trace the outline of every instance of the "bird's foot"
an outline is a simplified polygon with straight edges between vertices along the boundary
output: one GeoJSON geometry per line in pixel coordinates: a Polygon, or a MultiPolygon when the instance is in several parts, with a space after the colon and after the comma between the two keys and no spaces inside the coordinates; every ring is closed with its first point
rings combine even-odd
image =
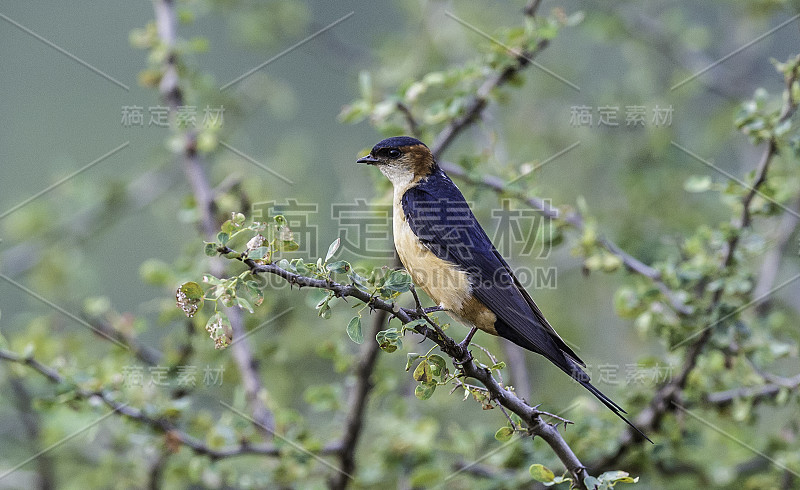
{"type": "Polygon", "coordinates": [[[432,307],[422,308],[422,312],[426,314],[434,313],[435,312],[444,311],[444,309],[441,305],[437,305],[432,307]]]}

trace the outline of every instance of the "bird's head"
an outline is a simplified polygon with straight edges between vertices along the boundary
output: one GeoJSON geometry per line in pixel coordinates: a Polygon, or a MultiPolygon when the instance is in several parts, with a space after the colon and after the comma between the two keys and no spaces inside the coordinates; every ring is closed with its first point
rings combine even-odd
{"type": "Polygon", "coordinates": [[[390,180],[395,187],[404,187],[430,175],[434,171],[435,165],[433,155],[426,145],[420,141],[410,137],[403,136],[384,139],[374,146],[368,155],[358,159],[356,163],[363,163],[377,166],[382,173],[390,180]]]}

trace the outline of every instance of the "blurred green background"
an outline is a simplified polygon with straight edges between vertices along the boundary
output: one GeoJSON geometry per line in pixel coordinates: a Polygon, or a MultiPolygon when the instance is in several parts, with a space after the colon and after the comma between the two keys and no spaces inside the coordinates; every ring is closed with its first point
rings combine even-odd
{"type": "MultiPolygon", "coordinates": [[[[0,279],[0,330],[10,350],[31,352],[37,359],[90,383],[118,383],[124,369],[139,363],[45,301],[82,318],[96,313],[126,325],[142,342],[170,355],[181,342],[185,325],[174,305],[174,287],[207,271],[186,182],[170,150],[171,130],[148,126],[148,107],[164,105],[157,90],[138,83],[149,53],[132,45],[130,33],[154,19],[150,2],[20,2],[0,1],[0,88],[0,272],[33,293],[0,279]],[[14,211],[7,211],[126,142],[121,150],[14,211]],[[126,127],[122,121],[124,107],[142,106],[145,127],[126,127]],[[124,89],[32,35],[25,28],[129,87],[124,89]]],[[[511,177],[579,142],[576,146],[521,179],[531,194],[574,208],[583,200],[602,232],[647,264],[674,253],[678,239],[704,224],[714,227],[730,214],[714,195],[685,192],[684,184],[692,175],[710,175],[714,183],[728,180],[670,144],[675,142],[739,177],[753,169],[760,153],[732,124],[740,106],[759,86],[778,94],[783,86],[769,59],[784,61],[800,48],[797,20],[788,24],[671,91],[671,87],[790,19],[799,9],[791,1],[603,2],[544,0],[541,13],[583,14],[583,22],[563,29],[536,61],[580,90],[532,66],[487,109],[484,120],[460,136],[443,158],[454,163],[479,154],[481,173],[511,177]],[[617,107],[618,127],[598,127],[598,107],[617,107]],[[570,116],[579,105],[592,108],[593,125],[576,127],[570,116]],[[628,105],[646,108],[645,124],[632,127],[625,120],[628,105]],[[657,125],[652,120],[655,107],[671,107],[671,124],[657,125]]],[[[222,145],[204,157],[213,186],[233,178],[253,202],[297,200],[319,206],[309,219],[317,228],[319,256],[341,232],[328,212],[334,203],[388,202],[388,185],[375,169],[356,166],[355,159],[384,136],[365,121],[354,125],[338,121],[342,108],[361,96],[359,74],[368,72],[377,98],[432,71],[448,69],[494,48],[488,40],[445,15],[449,11],[489,34],[522,23],[521,2],[332,2],[196,0],[177,3],[183,18],[178,35],[190,44],[183,61],[193,71],[186,101],[199,109],[225,107],[219,140],[293,182],[288,184],[222,145]],[[222,86],[352,11],[355,15],[221,92],[222,86]]],[[[429,349],[408,336],[402,353],[382,354],[365,434],[359,450],[358,485],[426,486],[441,481],[456,464],[475,459],[501,445],[491,435],[506,422],[499,410],[484,413],[478,404],[442,390],[425,403],[413,397],[414,382],[404,370],[405,353],[429,349]]],[[[348,374],[331,366],[358,351],[343,331],[353,312],[341,304],[330,320],[319,319],[313,307],[318,295],[282,288],[267,292],[266,303],[247,319],[250,329],[282,311],[291,311],[249,337],[269,399],[286,426],[305,416],[295,436],[331,441],[341,429],[348,374]]],[[[518,256],[522,243],[505,252],[515,267],[557,267],[557,286],[531,292],[549,320],[591,366],[617,365],[619,380],[596,384],[635,415],[653,384],[625,393],[625,366],[649,358],[666,367],[679,360],[614,313],[614,291],[630,279],[623,274],[582,274],[582,263],[565,245],[543,259],[518,256]]],[[[144,486],[161,444],[159,436],[134,423],[111,418],[48,453],[58,488],[144,486]]],[[[60,401],[50,385],[19,366],[0,366],[0,473],[103,414],[60,401]],[[41,441],[32,441],[23,418],[37,409],[41,441]],[[15,386],[15,379],[25,379],[24,395],[15,386]]],[[[214,463],[183,451],[166,468],[166,486],[262,486],[282,481],[289,486],[324,486],[326,468],[306,461],[277,469],[275,459],[248,457],[214,463]]],[[[229,350],[217,351],[199,327],[191,365],[226,369],[222,386],[197,386],[186,410],[199,435],[237,442],[225,427],[248,425],[217,403],[242,401],[240,381],[229,350]]],[[[623,425],[539,356],[527,354],[533,403],[555,414],[578,399],[580,409],[563,414],[572,419],[598,418],[612,435],[623,425]]],[[[557,465],[545,444],[525,440],[482,461],[504,475],[508,458],[557,465]]],[[[700,480],[650,471],[644,487],[685,488],[689,481],[725,486],[740,481],[733,471],[708,470],[700,480]]],[[[496,227],[491,211],[502,207],[494,193],[460,185],[487,230],[496,227]]],[[[131,404],[162,409],[170,390],[151,386],[125,392],[131,404]]],[[[0,488],[25,488],[39,482],[35,462],[0,480],[0,488]]],[[[450,480],[448,486],[501,488],[504,484],[474,476],[450,480]]],[[[726,440],[725,468],[745,459],[746,450],[726,440]]],[[[590,447],[578,437],[575,448],[588,461],[613,445],[590,447]]],[[[785,259],[777,282],[798,272],[797,250],[785,259]]],[[[499,341],[480,333],[475,341],[503,357],[499,341]]],[[[796,308],[800,283],[776,293],[796,308]]],[[[220,212],[242,211],[239,200],[222,195],[220,212]]],[[[717,458],[700,447],[689,456],[703,466],[717,458]]],[[[740,436],[759,444],[756,430],[740,436]]],[[[458,340],[466,330],[455,325],[450,330],[458,340]]],[[[568,436],[593,426],[587,421],[568,436]]],[[[774,418],[797,415],[777,410],[774,418]]]]}

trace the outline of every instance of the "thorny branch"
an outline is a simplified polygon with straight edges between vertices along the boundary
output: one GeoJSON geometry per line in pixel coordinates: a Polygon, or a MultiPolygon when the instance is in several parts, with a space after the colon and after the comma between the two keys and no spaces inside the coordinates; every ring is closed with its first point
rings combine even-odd
{"type": "MultiPolygon", "coordinates": [[[[522,202],[549,219],[560,220],[570,225],[579,232],[585,232],[585,224],[580,214],[574,213],[563,215],[560,211],[541,198],[530,196],[523,192],[514,190],[498,177],[487,175],[476,177],[469,174],[461,167],[450,162],[440,162],[441,167],[450,176],[476,186],[486,187],[500,195],[509,196],[522,202]]],[[[603,236],[597,238],[598,243],[608,251],[619,258],[628,270],[641,275],[651,280],[666,297],[675,311],[684,314],[690,314],[691,310],[677,299],[674,292],[663,282],[660,271],[642,262],[622,249],[611,240],[603,236]]]]}
{"type": "MultiPolygon", "coordinates": [[[[351,480],[350,475],[355,471],[355,452],[363,427],[369,395],[373,387],[371,377],[378,360],[379,346],[376,341],[367,341],[362,346],[354,372],[355,376],[355,381],[348,404],[344,431],[340,441],[338,455],[340,462],[340,471],[334,474],[331,483],[331,489],[345,489],[351,480]]],[[[370,338],[374,338],[380,330],[388,315],[386,311],[378,311],[373,320],[370,338]]]]}
{"type": "MultiPolygon", "coordinates": [[[[372,386],[370,378],[377,362],[378,346],[376,342],[369,342],[362,347],[355,371],[355,383],[348,403],[347,418],[341,441],[341,450],[339,454],[342,472],[334,475],[331,486],[338,489],[345,488],[351,480],[347,477],[355,470],[355,452],[363,424],[368,399],[372,386]]],[[[492,78],[486,81],[470,105],[465,115],[444,129],[437,138],[439,151],[443,151],[460,132],[478,119],[487,102],[490,91],[501,85],[510,79],[516,71],[523,69],[532,59],[533,54],[525,53],[518,58],[518,67],[510,69],[500,77],[492,78]]],[[[404,117],[410,133],[414,136],[419,136],[419,126],[414,116],[408,107],[398,102],[397,107],[404,117]]],[[[379,310],[373,320],[371,329],[373,338],[380,330],[388,315],[387,311],[379,310]]],[[[539,0],[534,0],[525,8],[525,16],[534,17],[539,5],[539,0]]],[[[421,307],[416,293],[412,288],[417,306],[421,307]]],[[[439,328],[428,319],[432,328],[439,328]]],[[[400,266],[399,260],[395,257],[395,265],[400,266]]],[[[545,47],[544,42],[536,51],[545,47]]]]}
{"type": "MultiPolygon", "coordinates": [[[[178,60],[175,48],[177,41],[177,25],[174,0],[153,0],[158,34],[168,51],[163,67],[164,71],[159,87],[162,97],[169,108],[170,118],[174,122],[179,108],[184,102],[178,71],[178,60]]],[[[216,208],[213,191],[209,183],[208,177],[197,150],[196,131],[190,130],[184,133],[182,163],[184,174],[191,187],[200,217],[200,228],[204,236],[210,238],[216,234],[217,224],[215,218],[216,208]]],[[[258,365],[248,341],[243,339],[232,346],[233,357],[241,376],[247,400],[254,419],[265,437],[272,437],[270,432],[275,426],[274,416],[265,404],[266,392],[258,373],[258,365]]],[[[238,308],[225,308],[234,335],[241,339],[245,336],[244,321],[238,308]]],[[[211,263],[212,274],[219,276],[224,273],[224,265],[222,261],[216,260],[211,263]]]]}
{"type": "MultiPolygon", "coordinates": [[[[486,79],[478,89],[474,97],[467,105],[463,113],[451,122],[437,135],[431,148],[431,152],[437,160],[461,132],[470,126],[478,120],[489,103],[492,92],[514,78],[517,73],[529,66],[537,55],[548,46],[549,40],[541,39],[532,50],[527,50],[516,54],[516,63],[486,79]]],[[[523,12],[526,17],[535,18],[541,0],[533,0],[528,3],[523,12]]]]}
{"type": "MultiPolygon", "coordinates": [[[[639,414],[634,423],[643,430],[656,431],[665,415],[675,409],[674,403],[681,403],[680,397],[690,375],[696,366],[699,357],[712,336],[714,328],[707,328],[687,350],[681,370],[677,375],[660,386],[648,406],[639,414]]],[[[731,226],[732,230],[726,243],[724,255],[721,264],[721,269],[726,270],[734,264],[736,250],[743,232],[751,223],[751,203],[766,180],[768,171],[773,158],[778,152],[778,143],[776,137],[772,136],[767,143],[756,168],[755,177],[747,192],[742,198],[742,210],[740,215],[732,220],[731,226]]],[[[794,59],[794,68],[785,81],[786,85],[784,103],[779,116],[777,125],[789,119],[797,109],[799,101],[794,98],[792,87],[797,80],[800,57],[794,59]]],[[[633,431],[627,429],[620,439],[617,451],[596,463],[593,467],[604,468],[615,464],[635,445],[642,441],[641,437],[633,431]]],[[[723,290],[719,289],[714,292],[705,315],[710,318],[719,307],[722,299],[723,290]]]]}
{"type": "Polygon", "coordinates": [[[748,386],[712,393],[705,396],[705,400],[709,403],[722,406],[726,406],[738,399],[753,399],[755,402],[763,400],[777,397],[781,390],[796,391],[800,385],[800,374],[790,378],[775,377],[765,384],[756,386],[748,386]]]}
{"type": "MultiPolygon", "coordinates": [[[[553,207],[543,200],[512,189],[500,178],[488,175],[477,177],[470,175],[461,167],[453,163],[441,161],[441,156],[452,143],[459,134],[479,119],[490,100],[491,93],[509,81],[518,73],[530,65],[536,55],[548,46],[548,40],[541,40],[532,51],[523,51],[516,56],[516,63],[487,79],[479,88],[475,96],[467,105],[464,113],[449,124],[437,135],[431,148],[433,155],[448,175],[473,185],[486,187],[501,195],[506,195],[523,202],[549,219],[561,220],[581,232],[585,232],[585,224],[580,214],[574,213],[562,216],[557,208],[553,207]]],[[[689,314],[690,310],[676,298],[674,292],[663,282],[660,271],[642,262],[622,249],[611,240],[600,235],[597,240],[599,244],[622,261],[627,269],[650,279],[666,297],[674,309],[680,313],[689,314]]],[[[534,18],[542,0],[530,0],[524,9],[524,15],[534,18]]],[[[399,103],[398,108],[404,115],[410,128],[413,132],[417,126],[407,107],[399,103]]]]}
{"type": "MultiPolygon", "coordinates": [[[[164,434],[168,445],[184,445],[196,453],[208,456],[213,459],[218,459],[246,455],[280,456],[282,452],[281,448],[270,444],[254,444],[244,441],[239,444],[220,448],[211,448],[200,440],[183,431],[166,418],[161,418],[148,415],[145,411],[118,401],[112,391],[106,390],[88,390],[67,379],[57,371],[31,357],[27,357],[4,349],[0,349],[0,360],[11,362],[26,366],[42,375],[52,383],[70,387],[76,399],[89,401],[97,399],[120,415],[136,421],[164,434]]],[[[321,449],[317,454],[332,454],[339,451],[339,446],[331,445],[321,449]]]]}
{"type": "MultiPolygon", "coordinates": [[[[489,392],[492,400],[519,416],[527,426],[530,434],[541,437],[553,450],[574,478],[575,485],[583,489],[583,480],[588,474],[585,468],[558,431],[557,426],[544,421],[542,415],[549,415],[531,406],[521,399],[512,391],[504,387],[494,377],[489,369],[475,362],[468,350],[449,337],[437,332],[426,324],[418,324],[413,327],[415,331],[437,344],[441,350],[453,360],[465,377],[473,378],[482,384],[489,392]]],[[[284,269],[275,264],[260,264],[250,259],[238,258],[255,274],[271,274],[281,277],[291,284],[301,287],[310,287],[332,291],[337,297],[352,297],[365,303],[375,310],[380,310],[390,313],[402,323],[406,324],[418,319],[425,319],[427,315],[416,308],[404,308],[376,297],[352,284],[343,284],[330,280],[308,277],[284,269]]],[[[217,249],[220,254],[232,254],[236,251],[222,245],[217,249]]]]}

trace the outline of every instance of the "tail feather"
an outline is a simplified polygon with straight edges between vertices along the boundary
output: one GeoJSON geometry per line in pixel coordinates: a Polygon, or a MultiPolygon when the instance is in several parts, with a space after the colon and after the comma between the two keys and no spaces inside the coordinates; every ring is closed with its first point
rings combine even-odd
{"type": "Polygon", "coordinates": [[[542,355],[582,385],[607,407],[645,439],[652,443],[653,441],[623,415],[626,411],[589,382],[590,378],[580,367],[583,363],[570,351],[565,351],[558,346],[555,341],[551,339],[550,343],[542,347],[524,336],[519,330],[508,326],[504,321],[498,320],[495,324],[498,334],[503,337],[526,349],[542,355]]]}
{"type": "Polygon", "coordinates": [[[573,363],[572,368],[572,372],[566,372],[569,374],[579,383],[589,391],[608,408],[616,415],[624,421],[644,438],[652,444],[655,444],[652,440],[622,414],[627,412],[621,407],[598,389],[590,383],[590,377],[579,367],[573,363]]]}

